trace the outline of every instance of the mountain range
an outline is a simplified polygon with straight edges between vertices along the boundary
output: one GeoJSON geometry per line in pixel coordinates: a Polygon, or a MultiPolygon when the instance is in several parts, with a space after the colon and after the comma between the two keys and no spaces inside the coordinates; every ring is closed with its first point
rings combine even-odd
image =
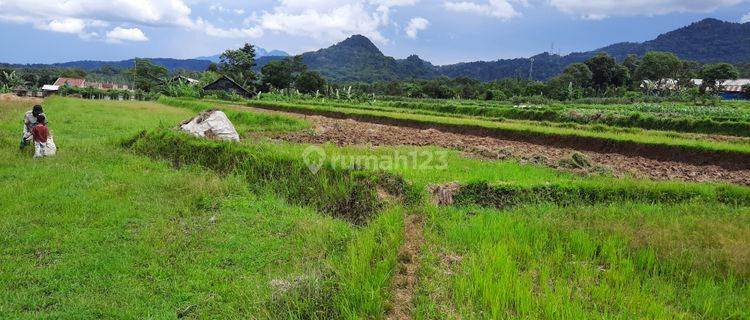
{"type": "MultiPolygon", "coordinates": [[[[255,49],[257,58],[272,56],[273,57],[288,57],[289,55],[287,52],[279,50],[269,50],[256,46],[255,49]]],[[[204,56],[193,58],[199,60],[207,60],[216,63],[220,62],[221,54],[218,54],[210,56],[204,56]]]]}
{"type": "MultiPolygon", "coordinates": [[[[107,61],[87,60],[48,64],[4,64],[0,63],[0,66],[40,68],[46,67],[63,68],[76,68],[88,71],[98,69],[105,65],[121,69],[130,68],[136,63],[134,59],[117,61],[107,61]]],[[[219,62],[221,54],[212,56],[199,57],[191,59],[155,58],[148,58],[153,63],[164,67],[171,71],[179,70],[198,71],[205,71],[211,63],[219,62]]],[[[276,50],[269,51],[260,47],[256,47],[256,55],[259,57],[273,56],[282,58],[290,55],[284,51],[276,50]]]]}
{"type": "MultiPolygon", "coordinates": [[[[711,19],[706,19],[682,28],[660,35],[655,39],[641,43],[629,42],[619,43],[586,52],[577,52],[566,55],[544,53],[528,58],[506,59],[460,63],[440,66],[435,66],[415,55],[400,60],[383,55],[377,47],[364,36],[356,35],[328,48],[302,54],[304,63],[312,70],[319,72],[329,79],[341,81],[362,81],[429,78],[438,76],[459,77],[468,77],[484,81],[489,81],[510,77],[531,77],[537,80],[545,80],[559,74],[571,63],[582,62],[601,52],[606,52],[621,62],[629,53],[641,56],[650,51],[665,51],[674,53],[682,59],[697,61],[701,63],[727,62],[735,64],[750,63],[750,23],[734,23],[711,19]]],[[[273,57],[259,58],[260,65],[279,58],[273,57]]]]}
{"type": "MultiPolygon", "coordinates": [[[[643,42],[628,42],[618,43],[594,50],[563,55],[544,53],[529,58],[503,59],[492,61],[479,61],[437,66],[414,55],[401,60],[384,55],[369,39],[361,35],[355,35],[330,47],[302,54],[303,61],[311,70],[319,72],[331,81],[375,81],[403,79],[427,79],[440,76],[457,77],[468,77],[484,81],[488,81],[510,77],[531,77],[538,80],[548,79],[558,74],[571,63],[582,62],[600,52],[606,52],[621,61],[629,54],[642,55],[649,51],[665,51],[674,53],[683,59],[704,63],[727,62],[735,64],[750,64],[750,23],[734,23],[711,19],[706,19],[661,35],[654,39],[643,42]]],[[[203,71],[213,62],[217,61],[218,55],[185,60],[173,59],[151,59],[154,63],[164,66],[171,70],[182,69],[196,71],[203,71]]],[[[133,59],[118,62],[95,61],[80,61],[47,65],[24,65],[32,67],[49,66],[92,70],[107,64],[116,67],[127,68],[133,65],[133,59]]],[[[271,61],[282,59],[289,55],[283,51],[269,51],[257,47],[258,59],[257,70],[271,61]]]]}

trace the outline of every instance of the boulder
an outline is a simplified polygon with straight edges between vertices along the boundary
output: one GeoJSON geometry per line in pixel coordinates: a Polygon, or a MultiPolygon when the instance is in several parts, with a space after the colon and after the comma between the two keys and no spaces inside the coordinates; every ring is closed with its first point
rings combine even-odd
{"type": "Polygon", "coordinates": [[[238,141],[240,140],[239,135],[225,113],[219,110],[209,110],[201,112],[198,116],[184,122],[180,126],[181,130],[196,136],[211,139],[238,141]]]}

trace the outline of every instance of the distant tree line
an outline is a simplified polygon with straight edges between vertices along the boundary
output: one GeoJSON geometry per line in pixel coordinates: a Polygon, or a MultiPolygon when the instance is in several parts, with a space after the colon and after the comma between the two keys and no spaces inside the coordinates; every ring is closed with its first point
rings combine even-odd
{"type": "MultiPolygon", "coordinates": [[[[88,72],[79,69],[39,68],[0,68],[0,92],[8,91],[17,86],[40,87],[45,84],[51,84],[59,77],[85,78],[89,81],[123,83],[131,84],[131,88],[150,94],[178,95],[200,97],[205,95],[200,88],[222,76],[228,77],[251,92],[275,92],[330,96],[337,94],[343,89],[347,89],[347,96],[365,96],[379,95],[418,98],[504,100],[552,100],[567,101],[591,98],[612,99],[667,99],[682,100],[707,98],[717,92],[721,81],[750,75],[750,63],[737,66],[725,63],[702,65],[693,61],[682,60],[672,53],[664,52],[649,52],[642,57],[629,55],[620,63],[606,53],[601,53],[582,63],[572,63],[560,74],[547,81],[533,81],[520,78],[509,78],[487,82],[483,82],[465,77],[452,78],[440,77],[432,79],[342,83],[329,83],[318,72],[310,71],[299,56],[273,61],[262,67],[259,74],[253,71],[256,64],[255,48],[249,43],[240,48],[226,51],[221,55],[220,63],[210,65],[206,72],[190,72],[183,70],[171,72],[147,59],[135,59],[134,67],[126,69],[104,66],[88,72]],[[165,81],[177,75],[182,75],[199,80],[199,85],[194,85],[165,81]],[[704,80],[701,86],[696,86],[691,80],[699,77],[704,80]]],[[[750,96],[750,88],[745,88],[746,95],[750,96]]]]}
{"type": "MultiPolygon", "coordinates": [[[[649,52],[641,58],[630,54],[620,63],[606,53],[601,53],[582,63],[572,63],[560,74],[547,81],[532,81],[520,78],[509,78],[488,82],[482,82],[464,77],[453,78],[441,77],[429,80],[395,81],[367,83],[352,83],[356,91],[371,94],[418,98],[504,100],[532,98],[566,101],[590,98],[623,98],[640,99],[657,98],[681,100],[706,98],[716,93],[722,80],[736,79],[741,75],[739,67],[726,63],[710,64],[702,65],[696,62],[682,60],[672,53],[662,52],[649,52]],[[691,79],[704,79],[702,85],[696,86],[691,79]]],[[[747,94],[750,98],[750,88],[745,88],[747,94]]],[[[743,75],[750,71],[742,69],[743,75]]],[[[741,68],[750,69],[750,64],[741,68]]]]}

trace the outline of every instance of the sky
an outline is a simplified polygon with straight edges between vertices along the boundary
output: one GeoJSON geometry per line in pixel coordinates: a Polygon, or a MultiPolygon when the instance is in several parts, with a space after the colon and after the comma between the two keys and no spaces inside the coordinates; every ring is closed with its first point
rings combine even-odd
{"type": "Polygon", "coordinates": [[[750,0],[261,0],[255,1],[219,0],[0,0],[0,63],[49,63],[79,60],[121,60],[136,57],[190,58],[215,54],[249,43],[267,49],[277,49],[296,54],[327,47],[354,34],[367,35],[386,55],[402,58],[415,54],[438,65],[470,61],[525,57],[543,52],[566,53],[593,50],[616,42],[649,40],[660,34],[709,17],[734,22],[750,22],[750,0]]]}

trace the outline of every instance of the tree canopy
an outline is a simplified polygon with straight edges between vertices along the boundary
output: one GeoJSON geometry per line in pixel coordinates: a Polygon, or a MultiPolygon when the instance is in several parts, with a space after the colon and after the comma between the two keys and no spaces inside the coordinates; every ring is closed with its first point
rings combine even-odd
{"type": "Polygon", "coordinates": [[[227,50],[220,56],[219,70],[221,73],[227,76],[248,90],[254,91],[254,87],[253,83],[256,79],[256,76],[252,68],[256,65],[255,57],[256,58],[255,48],[250,44],[246,43],[243,47],[235,50],[227,50]]]}
{"type": "Polygon", "coordinates": [[[136,59],[134,68],[128,70],[127,72],[133,80],[135,84],[135,89],[146,91],[155,91],[163,83],[162,79],[168,75],[168,70],[164,67],[153,64],[149,59],[136,59]]]}
{"type": "Polygon", "coordinates": [[[737,79],[739,76],[739,71],[733,65],[726,63],[721,63],[717,64],[712,64],[704,66],[700,73],[700,75],[703,80],[703,84],[700,89],[705,90],[706,88],[710,88],[713,90],[717,90],[719,85],[719,81],[727,80],[732,79],[737,79]]]}

